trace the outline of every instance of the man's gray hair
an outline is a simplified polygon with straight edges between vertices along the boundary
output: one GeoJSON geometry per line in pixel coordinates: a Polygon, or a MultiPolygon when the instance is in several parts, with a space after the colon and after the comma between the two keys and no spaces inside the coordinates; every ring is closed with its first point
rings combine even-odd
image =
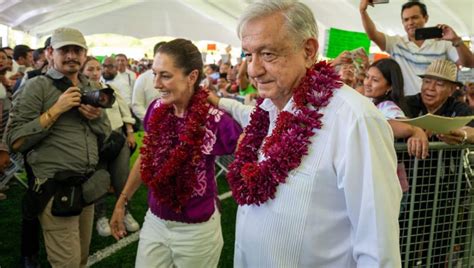
{"type": "Polygon", "coordinates": [[[251,20],[261,18],[279,12],[283,15],[288,32],[292,35],[293,42],[297,45],[301,43],[308,38],[312,37],[316,39],[318,38],[318,31],[317,24],[312,11],[308,6],[296,0],[262,0],[251,4],[245,9],[244,13],[240,16],[237,28],[237,33],[240,39],[242,38],[242,31],[245,25],[251,20]]]}

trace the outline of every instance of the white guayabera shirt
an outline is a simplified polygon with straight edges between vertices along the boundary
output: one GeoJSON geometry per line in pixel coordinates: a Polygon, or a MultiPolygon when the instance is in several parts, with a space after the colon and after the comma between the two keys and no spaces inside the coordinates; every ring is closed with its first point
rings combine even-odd
{"type": "MultiPolygon", "coordinates": [[[[324,114],[322,129],[316,131],[309,149],[309,155],[303,157],[301,165],[290,172],[286,182],[279,185],[275,198],[261,205],[239,206],[237,216],[234,265],[240,267],[400,267],[399,236],[398,219],[401,195],[401,190],[396,173],[396,157],[393,142],[393,133],[386,121],[370,101],[346,85],[336,91],[328,106],[320,110],[324,114]]],[[[230,113],[243,127],[249,123],[249,116],[253,108],[231,100],[221,99],[219,106],[230,113]]],[[[269,134],[275,125],[278,110],[268,98],[262,103],[261,108],[269,112],[270,121],[269,134]]],[[[292,98],[283,110],[290,111],[293,106],[292,98]]]]}

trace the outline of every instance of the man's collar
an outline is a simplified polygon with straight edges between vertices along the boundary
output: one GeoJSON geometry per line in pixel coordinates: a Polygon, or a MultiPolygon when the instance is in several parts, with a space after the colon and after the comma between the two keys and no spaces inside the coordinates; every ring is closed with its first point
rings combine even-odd
{"type": "MultiPolygon", "coordinates": [[[[54,68],[49,68],[45,75],[47,75],[53,79],[55,80],[59,80],[64,78],[65,77],[63,73],[60,72],[54,68]]],[[[81,84],[88,84],[88,80],[86,76],[80,73],[78,75],[79,80],[81,84]]]]}
{"type": "Polygon", "coordinates": [[[58,80],[58,79],[62,79],[64,76],[64,74],[63,74],[55,69],[56,68],[49,68],[47,72],[45,73],[48,75],[53,79],[58,80]]]}
{"type": "MultiPolygon", "coordinates": [[[[261,104],[260,103],[260,108],[263,110],[268,112],[273,111],[278,111],[278,109],[269,98],[265,98],[261,104]]],[[[292,96],[288,102],[287,102],[282,111],[288,111],[292,113],[293,113],[294,107],[294,101],[292,96]]]]}

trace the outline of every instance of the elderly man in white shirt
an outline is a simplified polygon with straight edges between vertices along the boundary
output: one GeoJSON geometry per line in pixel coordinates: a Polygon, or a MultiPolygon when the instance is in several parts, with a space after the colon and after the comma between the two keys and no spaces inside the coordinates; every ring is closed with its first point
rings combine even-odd
{"type": "Polygon", "coordinates": [[[341,82],[332,68],[324,62],[315,63],[318,49],[317,24],[310,9],[302,3],[286,0],[274,0],[250,4],[240,19],[238,31],[248,63],[248,75],[256,80],[259,94],[263,99],[257,102],[257,107],[249,107],[229,99],[219,99],[215,96],[210,97],[210,101],[229,112],[246,130],[235,155],[236,159],[229,167],[228,179],[235,199],[239,205],[237,216],[234,267],[401,267],[399,244],[398,214],[402,194],[396,173],[396,157],[393,144],[393,134],[387,122],[368,100],[341,82]]]}

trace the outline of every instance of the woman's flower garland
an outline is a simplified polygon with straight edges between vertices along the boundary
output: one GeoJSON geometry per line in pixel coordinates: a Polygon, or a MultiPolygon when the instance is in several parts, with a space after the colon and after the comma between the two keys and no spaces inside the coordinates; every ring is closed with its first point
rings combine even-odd
{"type": "Polygon", "coordinates": [[[283,110],[278,116],[275,127],[269,137],[265,138],[268,132],[269,124],[269,113],[260,108],[263,99],[258,100],[256,108],[252,114],[250,123],[244,131],[245,135],[238,147],[234,161],[229,167],[228,180],[234,197],[239,205],[254,204],[259,205],[275,197],[276,190],[278,185],[285,182],[289,172],[300,165],[302,157],[307,154],[311,138],[314,134],[314,130],[322,127],[321,119],[323,115],[318,111],[323,107],[327,106],[334,90],[342,85],[338,76],[333,69],[325,62],[319,62],[309,69],[298,87],[294,89],[293,99],[295,103],[295,114],[283,110]],[[261,147],[266,160],[258,162],[258,152],[261,147]]]}
{"type": "Polygon", "coordinates": [[[159,203],[168,206],[178,213],[182,211],[183,207],[191,197],[195,186],[197,183],[197,167],[202,158],[201,146],[205,135],[205,126],[208,114],[209,106],[206,101],[208,93],[200,88],[193,96],[190,101],[184,121],[184,127],[177,123],[178,119],[174,114],[174,109],[172,105],[162,105],[155,110],[148,122],[147,134],[143,140],[143,145],[141,149],[141,177],[145,184],[151,189],[152,193],[159,203]]]}

